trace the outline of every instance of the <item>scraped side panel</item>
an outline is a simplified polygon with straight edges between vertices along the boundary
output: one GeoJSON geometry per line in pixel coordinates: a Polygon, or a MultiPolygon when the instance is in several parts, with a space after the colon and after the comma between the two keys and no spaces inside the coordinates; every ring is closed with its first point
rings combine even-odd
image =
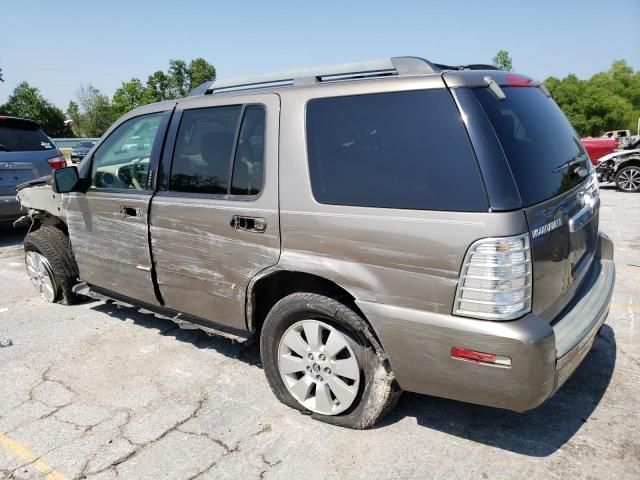
{"type": "Polygon", "coordinates": [[[148,238],[147,213],[150,195],[90,191],[86,194],[72,194],[65,198],[68,228],[72,245],[82,280],[92,285],[98,286],[132,298],[152,304],[158,304],[151,277],[151,262],[148,238]],[[136,212],[135,216],[123,216],[121,212],[124,206],[136,212]]]}

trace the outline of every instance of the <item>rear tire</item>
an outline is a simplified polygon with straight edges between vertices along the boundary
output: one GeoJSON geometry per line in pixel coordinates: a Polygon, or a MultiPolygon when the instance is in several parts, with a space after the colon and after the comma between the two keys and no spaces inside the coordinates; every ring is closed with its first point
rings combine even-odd
{"type": "Polygon", "coordinates": [[[640,192],[640,166],[634,165],[630,165],[619,170],[615,177],[616,186],[621,191],[631,193],[636,192],[640,192]]]}
{"type": "Polygon", "coordinates": [[[315,419],[328,423],[352,429],[364,429],[372,426],[394,407],[401,393],[382,351],[369,326],[355,310],[335,299],[320,294],[299,292],[289,295],[276,303],[267,316],[262,329],[260,342],[262,362],[267,379],[274,394],[285,405],[311,415],[315,419]],[[317,330],[316,341],[311,338],[317,330]]]}
{"type": "Polygon", "coordinates": [[[79,274],[77,265],[72,253],[70,241],[63,231],[51,226],[44,226],[39,229],[28,234],[24,240],[25,260],[30,278],[44,300],[51,303],[57,302],[68,305],[78,302],[81,297],[73,293],[71,289],[78,281],[79,274]],[[44,277],[46,284],[46,276],[51,277],[51,291],[47,292],[47,288],[38,283],[44,277]],[[32,275],[34,268],[39,271],[32,275]]]}

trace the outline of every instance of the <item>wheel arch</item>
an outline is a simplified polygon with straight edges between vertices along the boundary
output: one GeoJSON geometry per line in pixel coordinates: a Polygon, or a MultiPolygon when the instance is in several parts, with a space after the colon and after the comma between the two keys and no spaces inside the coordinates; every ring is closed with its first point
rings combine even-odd
{"type": "Polygon", "coordinates": [[[640,168],[640,157],[638,156],[635,156],[627,158],[616,165],[616,169],[615,172],[616,174],[622,169],[629,166],[639,166],[640,168]]]}
{"type": "Polygon", "coordinates": [[[263,323],[269,311],[279,300],[292,293],[305,291],[325,294],[344,302],[358,313],[369,325],[373,332],[373,327],[356,304],[356,297],[348,290],[334,281],[322,276],[304,271],[274,268],[265,270],[254,277],[247,288],[246,301],[246,317],[247,329],[251,332],[259,334],[263,323]]]}

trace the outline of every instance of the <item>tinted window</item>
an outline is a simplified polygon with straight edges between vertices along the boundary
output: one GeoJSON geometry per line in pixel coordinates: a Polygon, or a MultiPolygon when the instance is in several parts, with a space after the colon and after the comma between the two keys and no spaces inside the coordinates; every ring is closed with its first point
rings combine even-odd
{"type": "Polygon", "coordinates": [[[56,147],[51,140],[39,129],[29,129],[0,126],[0,151],[33,151],[51,150],[56,147]]]}
{"type": "Polygon", "coordinates": [[[488,206],[476,161],[459,114],[447,90],[430,90],[328,98],[312,100],[307,106],[307,138],[310,173],[313,192],[317,201],[330,204],[413,209],[472,211],[487,211],[488,206]]]}
{"type": "Polygon", "coordinates": [[[232,179],[231,194],[236,195],[257,195],[261,190],[263,179],[264,151],[265,112],[262,106],[250,105],[245,108],[244,115],[236,149],[232,179]]]}
{"type": "Polygon", "coordinates": [[[118,126],[98,148],[93,156],[91,170],[92,186],[99,188],[144,190],[148,188],[150,159],[153,146],[156,140],[156,135],[164,112],[160,112],[141,116],[130,119],[118,126]]]}
{"type": "Polygon", "coordinates": [[[174,154],[170,182],[170,189],[176,191],[215,194],[227,194],[231,160],[235,136],[241,111],[241,106],[226,106],[189,110],[184,111],[178,132],[174,154]]]}
{"type": "Polygon", "coordinates": [[[530,206],[565,192],[583,181],[590,168],[590,163],[578,136],[560,109],[551,98],[546,97],[539,88],[519,87],[502,87],[507,99],[499,100],[486,88],[472,89],[488,116],[496,132],[508,161],[522,199],[524,206],[530,206]]]}

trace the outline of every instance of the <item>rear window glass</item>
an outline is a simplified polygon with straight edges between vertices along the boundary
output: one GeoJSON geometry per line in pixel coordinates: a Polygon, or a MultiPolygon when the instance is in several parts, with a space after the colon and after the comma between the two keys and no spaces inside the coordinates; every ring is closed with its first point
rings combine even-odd
{"type": "Polygon", "coordinates": [[[477,88],[473,90],[490,120],[498,137],[508,161],[524,205],[529,206],[553,197],[569,190],[584,180],[590,168],[590,162],[577,134],[560,109],[552,99],[545,96],[539,88],[519,87],[502,87],[507,99],[499,100],[486,88],[477,88]]]}
{"type": "Polygon", "coordinates": [[[39,129],[28,129],[0,126],[0,151],[35,151],[51,150],[56,147],[51,140],[39,129]]]}
{"type": "Polygon", "coordinates": [[[488,205],[476,161],[460,116],[448,91],[442,89],[314,99],[308,103],[307,110],[307,134],[309,169],[314,198],[320,203],[371,207],[465,211],[487,211],[488,205]]]}

